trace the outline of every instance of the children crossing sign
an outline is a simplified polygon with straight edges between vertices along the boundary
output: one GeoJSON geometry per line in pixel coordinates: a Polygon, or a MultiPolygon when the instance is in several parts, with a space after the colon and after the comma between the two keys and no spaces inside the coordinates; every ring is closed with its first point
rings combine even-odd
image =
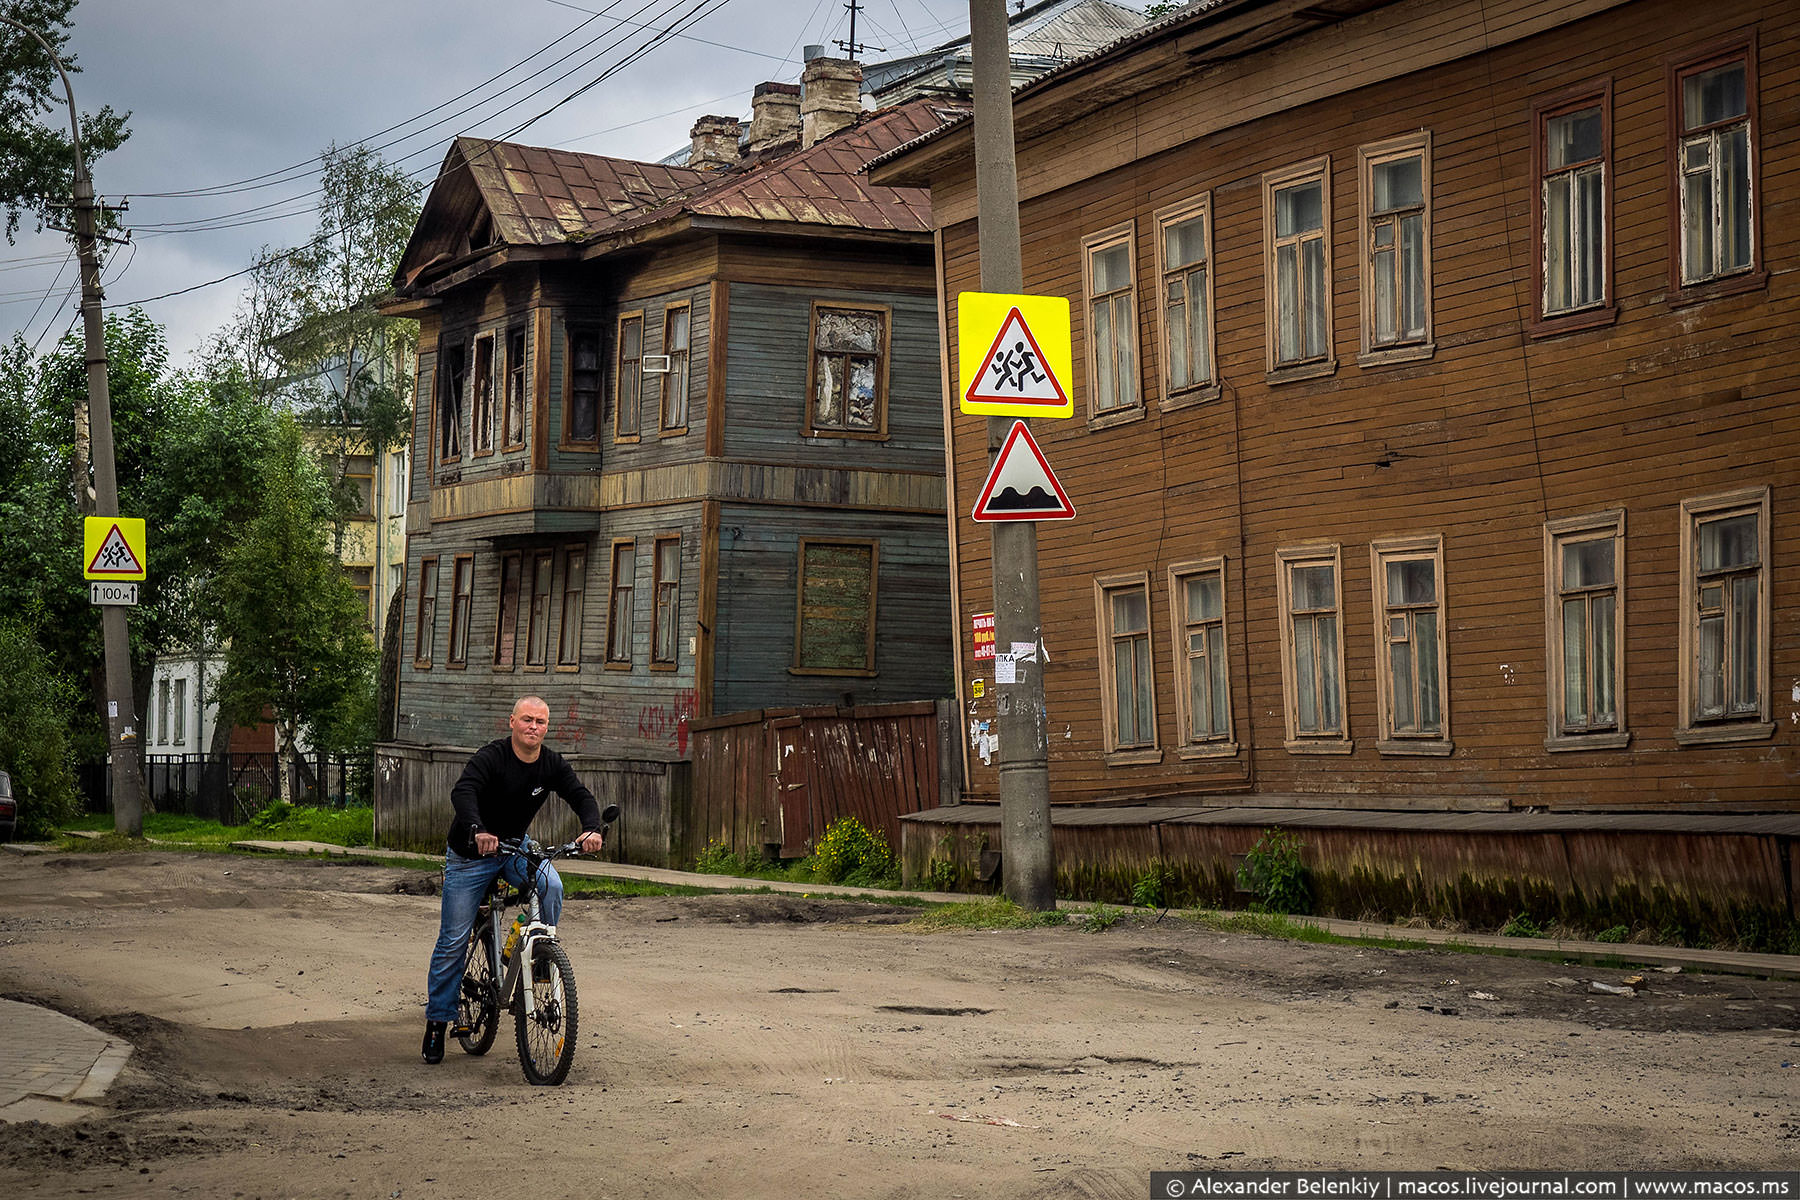
{"type": "Polygon", "coordinates": [[[1030,417],[1072,417],[1073,404],[1069,383],[1072,377],[1069,302],[1064,297],[1041,297],[991,293],[965,292],[958,295],[958,321],[961,411],[973,414],[1030,417]]]}
{"type": "Polygon", "coordinates": [[[117,582],[126,581],[141,581],[146,578],[145,559],[145,522],[141,519],[118,517],[90,517],[84,519],[84,577],[89,580],[117,582]]]}

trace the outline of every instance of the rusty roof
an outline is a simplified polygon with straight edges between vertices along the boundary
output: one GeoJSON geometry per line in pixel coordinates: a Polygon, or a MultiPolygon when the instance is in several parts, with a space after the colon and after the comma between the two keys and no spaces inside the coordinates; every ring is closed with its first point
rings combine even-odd
{"type": "Polygon", "coordinates": [[[710,173],[686,168],[460,136],[451,152],[465,163],[493,220],[496,239],[507,244],[550,245],[583,238],[595,230],[661,206],[712,181],[710,173]]]}

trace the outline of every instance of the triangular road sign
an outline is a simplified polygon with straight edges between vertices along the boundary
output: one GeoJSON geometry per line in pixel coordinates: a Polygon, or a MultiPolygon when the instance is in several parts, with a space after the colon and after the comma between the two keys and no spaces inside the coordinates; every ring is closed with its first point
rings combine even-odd
{"type": "Polygon", "coordinates": [[[1075,510],[1023,421],[1015,421],[991,469],[971,514],[975,521],[1027,521],[1069,519],[1075,516],[1075,510]]]}
{"type": "Polygon", "coordinates": [[[1016,412],[1059,411],[1070,405],[1068,396],[1018,306],[1013,305],[964,394],[964,404],[1006,405],[1016,412]]]}
{"type": "Polygon", "coordinates": [[[85,569],[86,577],[114,577],[141,578],[147,573],[144,566],[115,522],[107,533],[85,569]]]}

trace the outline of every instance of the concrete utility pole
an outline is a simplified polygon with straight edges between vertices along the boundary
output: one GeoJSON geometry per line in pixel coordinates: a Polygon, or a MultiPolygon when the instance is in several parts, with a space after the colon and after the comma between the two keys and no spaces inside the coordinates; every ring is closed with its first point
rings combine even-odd
{"type": "MultiPolygon", "coordinates": [[[[92,428],[94,487],[92,516],[118,517],[115,459],[103,322],[94,191],[82,151],[78,115],[68,74],[50,44],[35,30],[1,15],[0,21],[31,36],[43,47],[62,79],[68,99],[74,157],[74,206],[82,290],[81,309],[84,324],[89,416],[92,428]]],[[[142,807],[139,727],[134,708],[126,611],[122,605],[101,605],[107,690],[107,720],[116,832],[133,837],[142,836],[142,807]]],[[[86,515],[89,507],[85,481],[78,481],[78,502],[86,515]]]]}
{"type": "MultiPolygon", "coordinates": [[[[1001,653],[1028,644],[1035,652],[1018,660],[1015,684],[996,686],[1003,891],[1020,907],[1036,911],[1053,910],[1056,901],[1047,762],[1047,722],[1042,675],[1036,523],[1029,521],[1004,521],[991,525],[996,641],[1001,653]]],[[[1009,31],[1004,0],[970,0],[980,278],[984,293],[1022,294],[1023,280],[1011,92],[1009,31]]],[[[999,452],[1013,418],[987,417],[989,461],[999,452]]]]}

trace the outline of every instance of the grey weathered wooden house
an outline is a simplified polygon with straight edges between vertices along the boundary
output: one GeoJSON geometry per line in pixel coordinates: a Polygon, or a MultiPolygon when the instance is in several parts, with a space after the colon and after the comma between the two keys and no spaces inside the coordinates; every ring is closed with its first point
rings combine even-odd
{"type": "Polygon", "coordinates": [[[396,738],[381,749],[381,791],[434,805],[468,749],[502,733],[515,695],[542,694],[552,710],[551,743],[601,769],[649,770],[687,756],[690,718],[769,706],[867,704],[948,696],[951,677],[939,337],[928,207],[923,190],[871,186],[862,165],[953,116],[942,100],[918,100],[867,114],[859,104],[857,64],[826,58],[809,63],[802,85],[761,84],[750,122],[708,116],[696,123],[689,167],[676,167],[464,137],[453,143],[403,259],[389,308],[421,321],[408,525],[407,594],[396,738]]]}

